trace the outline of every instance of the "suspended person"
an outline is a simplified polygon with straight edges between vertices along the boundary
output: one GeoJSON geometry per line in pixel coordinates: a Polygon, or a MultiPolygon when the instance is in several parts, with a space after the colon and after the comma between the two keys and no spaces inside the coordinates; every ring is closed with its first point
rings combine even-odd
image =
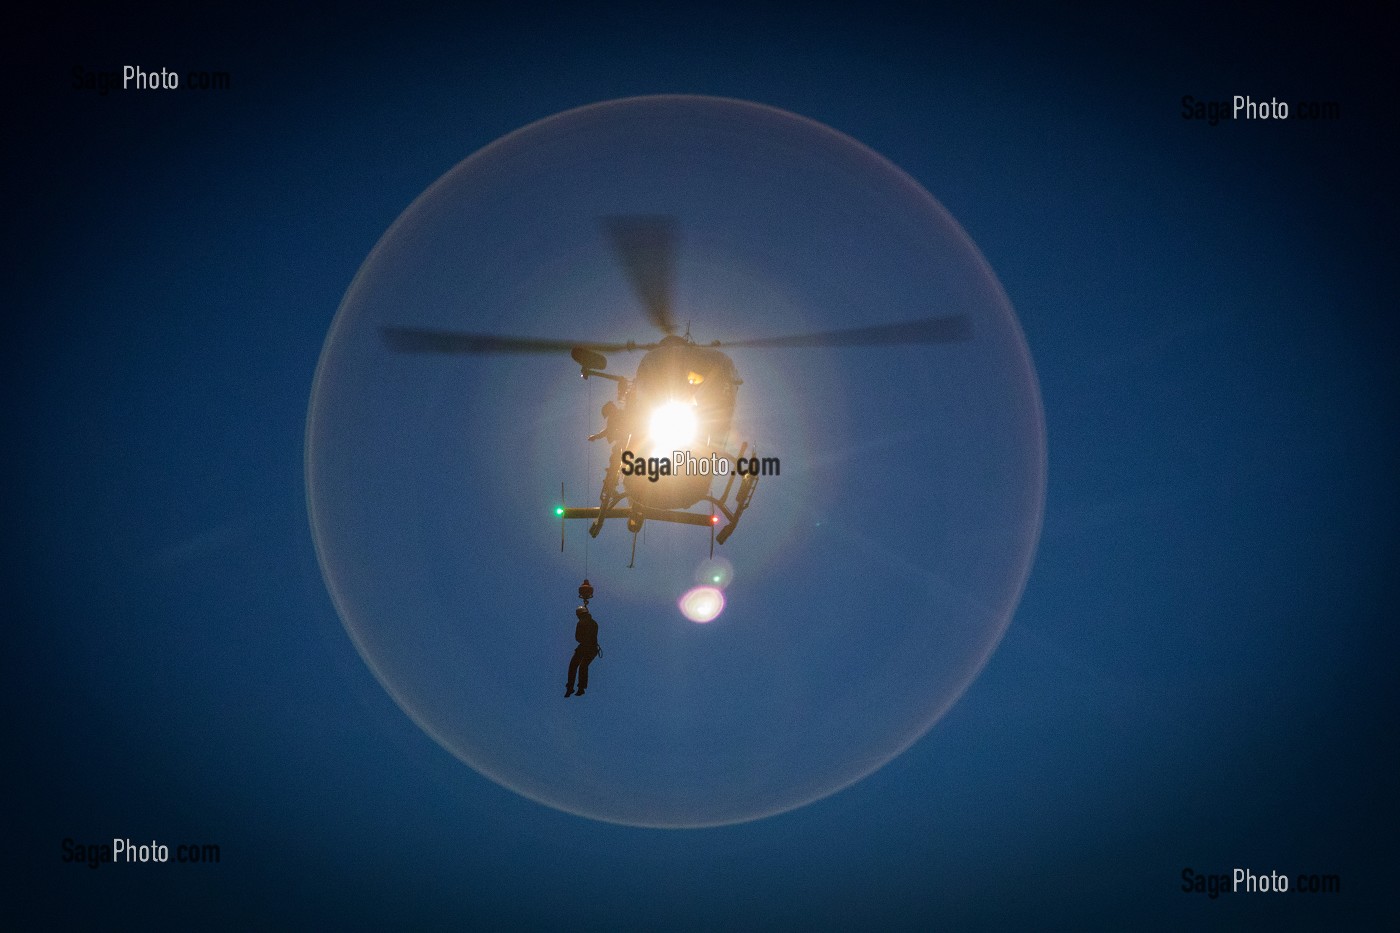
{"type": "Polygon", "coordinates": [[[576,675],[578,684],[577,695],[584,695],[588,684],[588,670],[593,659],[602,653],[598,641],[598,624],[586,606],[581,606],[576,609],[577,622],[575,636],[578,644],[569,663],[565,698],[574,695],[576,675]]]}

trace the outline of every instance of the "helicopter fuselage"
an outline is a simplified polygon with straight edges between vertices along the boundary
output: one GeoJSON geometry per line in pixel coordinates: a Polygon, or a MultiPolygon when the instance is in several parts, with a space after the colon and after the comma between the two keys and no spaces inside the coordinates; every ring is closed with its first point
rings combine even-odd
{"type": "Polygon", "coordinates": [[[635,458],[665,460],[671,470],[654,480],[649,469],[621,477],[623,489],[631,503],[659,509],[686,509],[709,495],[718,459],[733,459],[727,448],[740,381],[734,362],[719,350],[694,346],[677,337],[668,337],[642,358],[632,381],[623,391],[620,410],[613,418],[623,417],[627,435],[616,455],[619,460],[626,451],[635,458]]]}

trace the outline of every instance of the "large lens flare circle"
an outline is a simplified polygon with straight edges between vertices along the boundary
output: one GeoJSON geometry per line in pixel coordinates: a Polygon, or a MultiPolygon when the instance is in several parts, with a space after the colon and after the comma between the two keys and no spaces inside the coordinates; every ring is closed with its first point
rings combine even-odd
{"type": "MultiPolygon", "coordinates": [[[[1044,497],[1044,427],[1036,379],[1018,321],[992,271],[955,220],[911,177],[859,142],[805,118],[756,103],[667,95],[607,102],[552,116],[501,138],[448,171],[403,213],[372,250],[347,292],[322,350],[307,418],[306,477],[311,527],[325,581],[349,636],[386,691],[427,734],[479,773],[533,800],[585,817],[637,826],[700,828],[762,818],[826,797],[875,771],[927,732],[975,678],[1010,622],[1032,562],[1044,497]],[[689,324],[697,345],[868,328],[955,314],[968,338],[944,344],[725,349],[741,378],[726,446],[782,465],[760,479],[735,530],[719,505],[697,501],[697,524],[607,519],[597,538],[559,510],[597,506],[613,454],[599,407],[623,402],[613,382],[580,375],[571,344],[647,345],[661,339],[602,219],[624,215],[673,217],[677,245],[666,283],[671,320],[689,324]],[[384,337],[399,328],[522,337],[564,345],[559,353],[403,353],[384,337]],[[588,576],[602,654],[591,666],[587,697],[563,699],[567,668],[575,649],[575,594],[588,576]]],[[[608,373],[634,378],[644,352],[608,352],[608,373]]],[[[930,145],[958,146],[955,127],[924,126],[930,145]]],[[[733,504],[739,478],[717,476],[710,493],[733,504]]],[[[633,455],[653,456],[640,435],[633,455]]]]}

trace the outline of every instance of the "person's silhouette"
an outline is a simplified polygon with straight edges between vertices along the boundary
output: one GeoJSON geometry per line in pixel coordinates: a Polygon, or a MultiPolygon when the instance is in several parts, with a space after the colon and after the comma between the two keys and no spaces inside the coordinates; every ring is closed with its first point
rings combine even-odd
{"type": "Polygon", "coordinates": [[[602,652],[598,642],[598,624],[585,606],[580,606],[576,611],[577,621],[575,637],[578,644],[569,663],[567,685],[565,696],[570,698],[575,692],[575,680],[577,675],[578,695],[583,696],[588,685],[588,670],[592,660],[602,652]]]}

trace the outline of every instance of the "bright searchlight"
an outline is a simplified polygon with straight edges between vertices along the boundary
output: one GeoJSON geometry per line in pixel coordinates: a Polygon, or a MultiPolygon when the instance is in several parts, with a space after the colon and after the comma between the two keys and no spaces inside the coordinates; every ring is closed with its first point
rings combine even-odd
{"type": "Polygon", "coordinates": [[[694,403],[672,401],[662,404],[653,411],[649,423],[649,434],[653,444],[658,451],[671,451],[688,447],[695,439],[698,426],[698,421],[694,403]]]}

